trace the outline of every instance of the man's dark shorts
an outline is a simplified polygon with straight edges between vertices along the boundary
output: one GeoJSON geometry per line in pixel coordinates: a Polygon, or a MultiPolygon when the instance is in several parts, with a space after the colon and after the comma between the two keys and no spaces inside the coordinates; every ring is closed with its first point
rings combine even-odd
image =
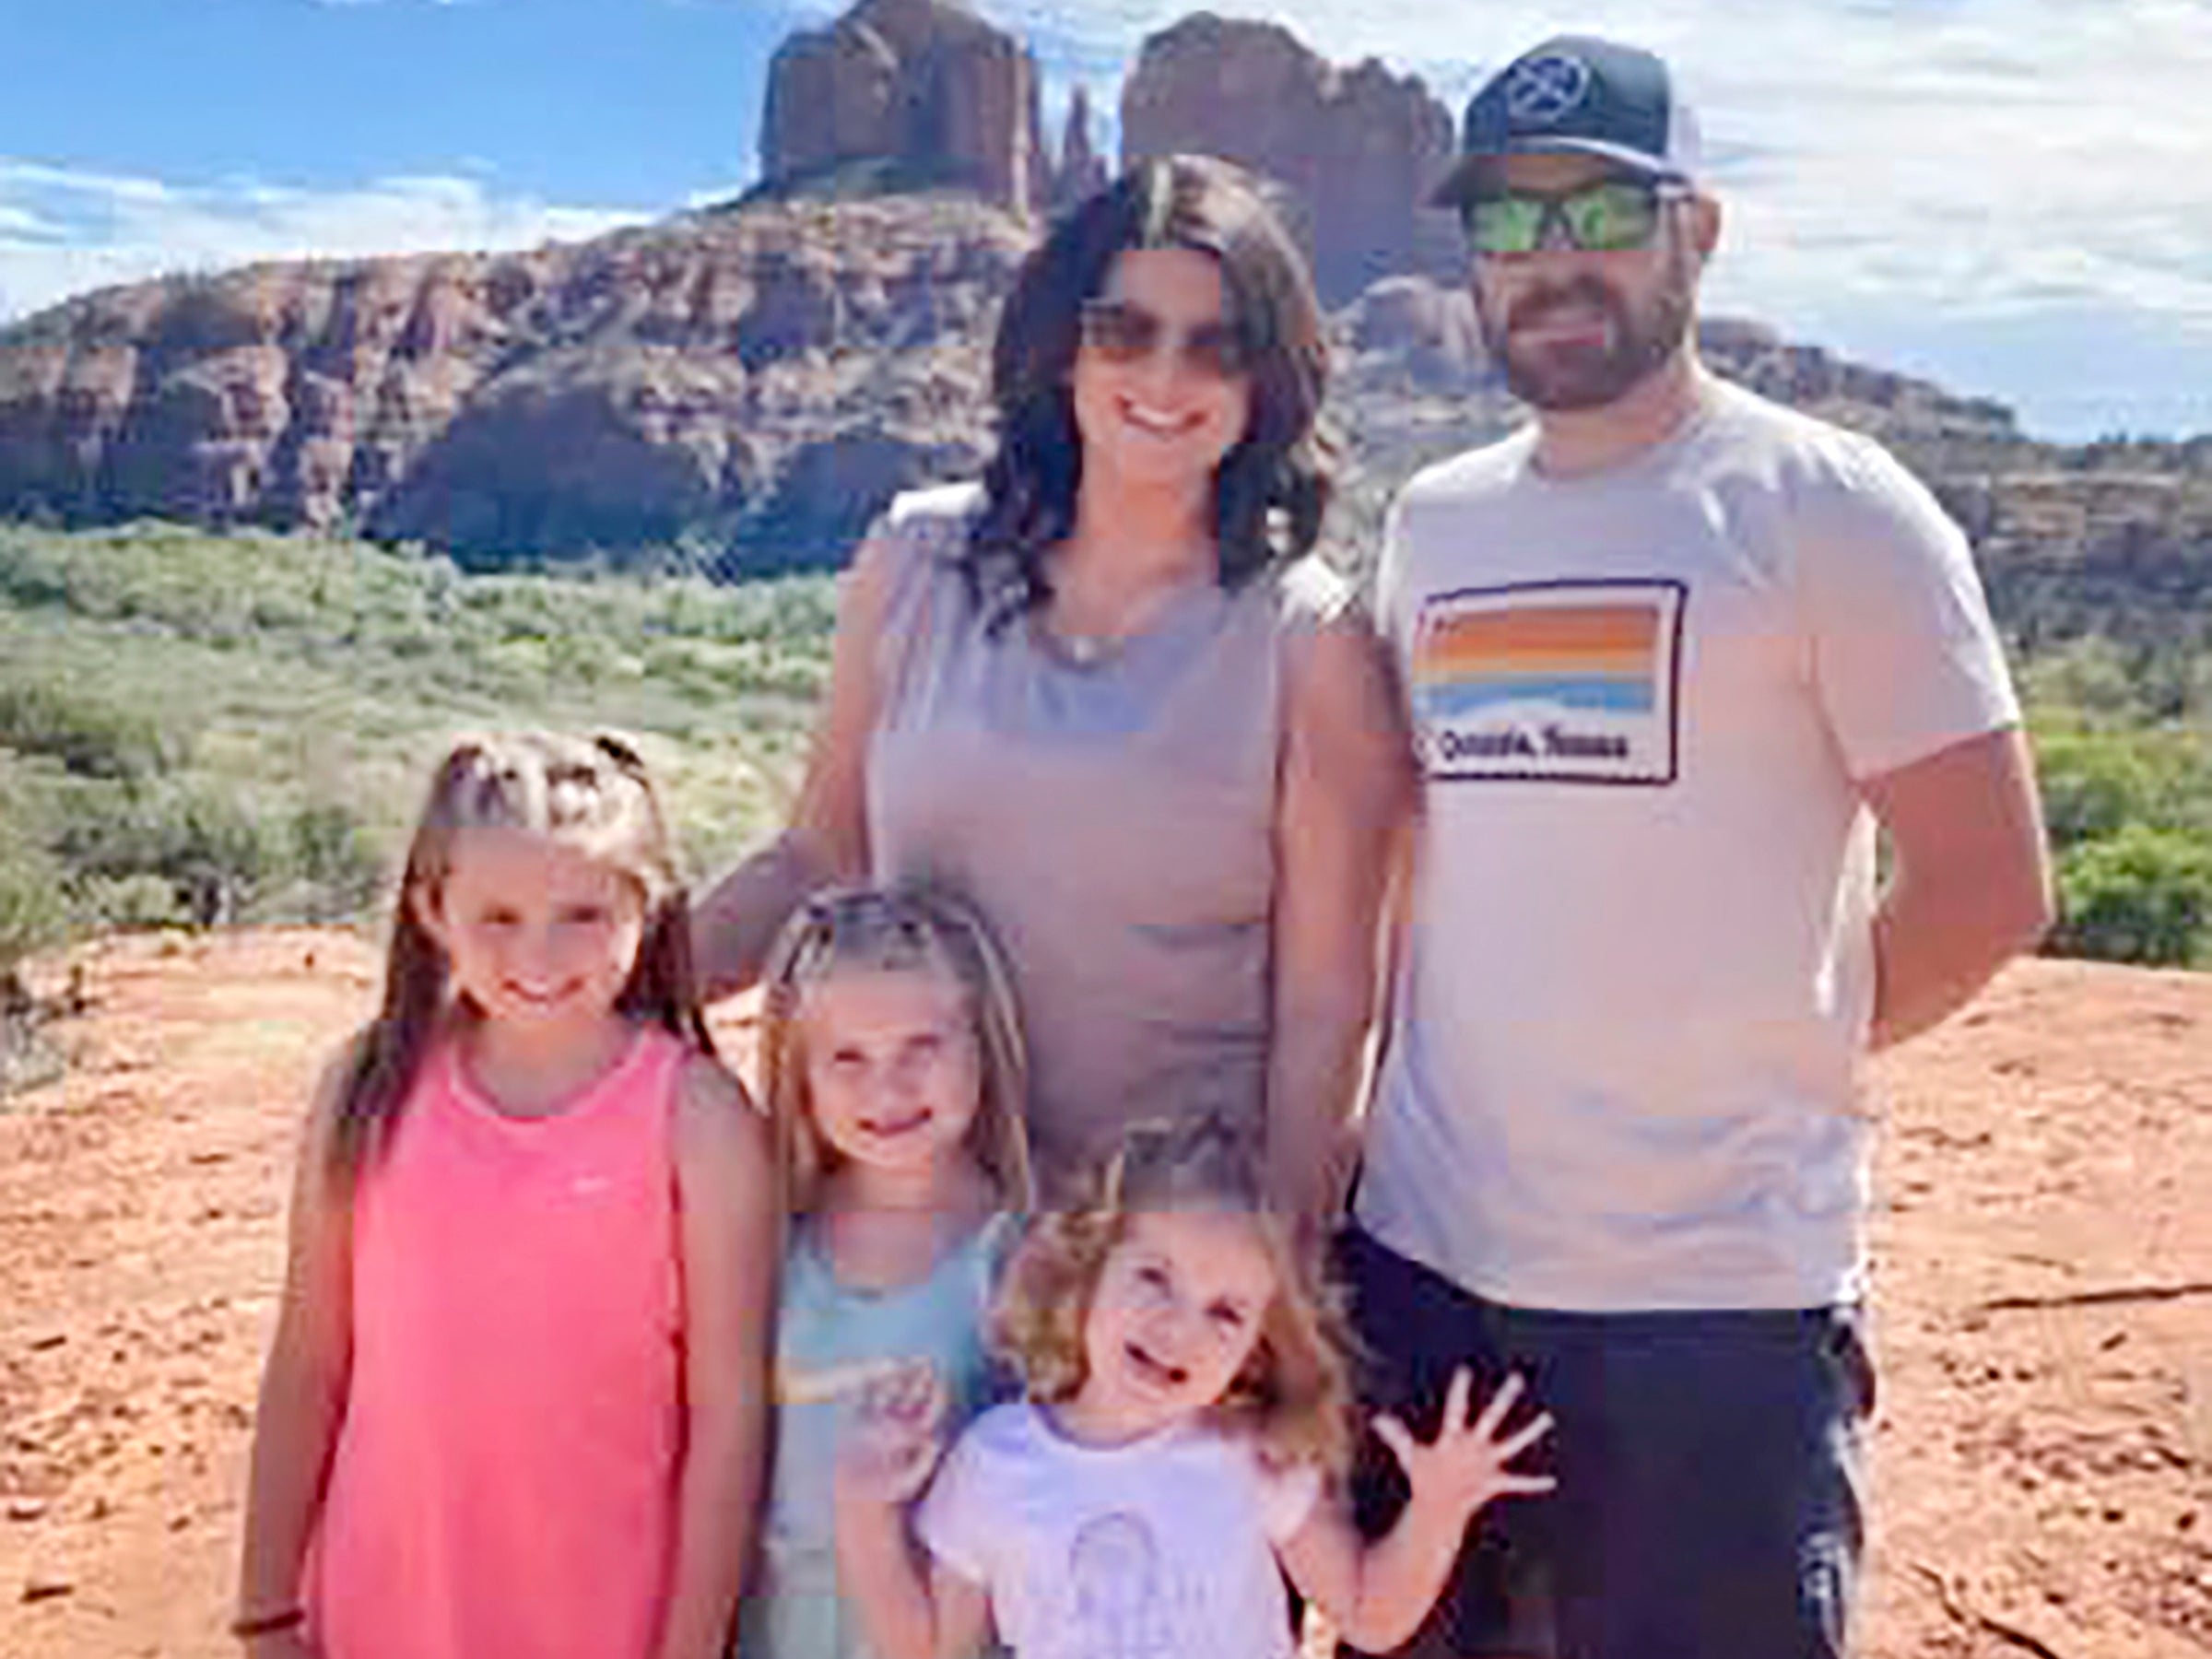
{"type": "MultiPolygon", "coordinates": [[[[1484,1398],[1510,1371],[1522,1373],[1535,1406],[1554,1413],[1558,1427],[1526,1465],[1559,1477],[1555,1494],[1506,1499],[1481,1515],[1435,1612],[1404,1654],[1559,1655],[1560,1659],[1833,1659],[1843,1654],[1862,1541],[1859,1439],[1873,1403],[1874,1379],[1855,1310],[1580,1314],[1513,1309],[1481,1300],[1353,1229],[1338,1243],[1360,1344],[1363,1403],[1401,1415],[1422,1439],[1432,1435],[1452,1371],[1469,1365],[1484,1398]]],[[[1353,1479],[1354,1512],[1370,1536],[1387,1528],[1405,1500],[1406,1482],[1388,1451],[1368,1435],[1353,1479]]]]}

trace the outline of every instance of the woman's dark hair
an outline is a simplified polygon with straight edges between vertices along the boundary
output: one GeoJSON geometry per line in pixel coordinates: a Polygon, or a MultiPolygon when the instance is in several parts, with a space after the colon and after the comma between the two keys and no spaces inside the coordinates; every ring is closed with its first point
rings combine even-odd
{"type": "Polygon", "coordinates": [[[1022,265],[1001,317],[994,347],[993,387],[999,425],[999,446],[984,475],[987,501],[970,535],[961,561],[979,599],[997,622],[1040,606],[1050,596],[1043,557],[1073,531],[1083,455],[1070,390],[1084,303],[1101,295],[1117,258],[1133,250],[1185,249],[1212,255],[1221,266],[1228,324],[1252,388],[1249,429],[1217,469],[1214,525],[1220,582],[1231,590],[1275,563],[1305,553],[1317,537],[1332,488],[1333,450],[1318,423],[1329,364],[1320,311],[1303,258],[1249,173],[1211,157],[1175,155],[1142,161],[1063,218],[1022,265]]]}

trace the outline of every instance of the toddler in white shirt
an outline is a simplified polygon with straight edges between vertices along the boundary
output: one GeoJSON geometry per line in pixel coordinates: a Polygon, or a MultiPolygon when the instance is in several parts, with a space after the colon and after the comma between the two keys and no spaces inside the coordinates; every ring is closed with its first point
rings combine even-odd
{"type": "Polygon", "coordinates": [[[994,1314],[996,1339],[1023,1374],[1028,1398],[985,1413],[962,1434],[932,1481],[940,1401],[925,1374],[887,1381],[867,1402],[838,1468],[837,1528],[842,1572],[880,1659],[942,1659],[974,1653],[993,1631],[1021,1659],[1288,1659],[1294,1649],[1283,1574],[1357,1647],[1387,1651],[1411,1637],[1445,1583],[1471,1518],[1496,1497],[1549,1489],[1551,1479],[1511,1466],[1550,1426],[1544,1415],[1505,1430],[1521,1382],[1510,1376],[1477,1414],[1466,1373],[1455,1377],[1437,1439],[1424,1445],[1393,1418],[1374,1426],[1405,1467],[1413,1495],[1393,1530],[1369,1544],[1354,1529],[1336,1486],[1350,1443],[1346,1367],[1318,1265],[1261,1202],[1252,1147],[1217,1120],[1133,1129],[1083,1207],[1039,1218],[1018,1250],[994,1314]]]}

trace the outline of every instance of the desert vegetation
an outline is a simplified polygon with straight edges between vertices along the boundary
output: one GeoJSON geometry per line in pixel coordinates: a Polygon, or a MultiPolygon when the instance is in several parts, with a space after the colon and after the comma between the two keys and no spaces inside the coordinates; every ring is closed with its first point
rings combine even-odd
{"type": "MultiPolygon", "coordinates": [[[[779,813],[827,667],[832,580],[821,573],[726,586],[682,576],[463,571],[441,556],[340,538],[230,534],[152,523],[76,533],[0,524],[0,969],[68,936],[115,929],[358,919],[372,913],[423,767],[456,730],[534,723],[614,726],[636,735],[668,779],[689,858],[700,871],[728,856],[779,813]]],[[[2147,964],[2212,966],[2212,612],[2185,604],[2137,620],[2110,604],[2052,613],[2050,585],[1993,580],[1993,593],[2020,660],[2065,902],[2056,952],[2147,964]]]]}
{"type": "Polygon", "coordinates": [[[724,858],[772,816],[825,671],[833,596],[826,575],[718,587],[700,580],[463,573],[443,559],[354,541],[206,532],[154,524],[74,534],[0,525],[0,973],[28,953],[73,935],[123,928],[353,919],[372,912],[386,866],[429,760],[457,730],[536,723],[618,727],[640,740],[668,778],[690,856],[700,868],[724,858]]]}

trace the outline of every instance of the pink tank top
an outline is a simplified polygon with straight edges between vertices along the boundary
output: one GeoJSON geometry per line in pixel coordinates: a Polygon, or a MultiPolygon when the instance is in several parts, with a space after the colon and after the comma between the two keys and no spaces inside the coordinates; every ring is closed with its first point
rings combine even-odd
{"type": "Polygon", "coordinates": [[[671,1124],[676,1082],[690,1050],[665,1032],[646,1029],[623,1058],[559,1115],[532,1121],[503,1116],[469,1084],[450,1042],[433,1052],[381,1156],[365,1169],[354,1206],[351,1384],[307,1585],[312,1633],[326,1659],[643,1659],[657,1640],[673,1559],[680,1434],[680,1301],[671,1124]]]}

